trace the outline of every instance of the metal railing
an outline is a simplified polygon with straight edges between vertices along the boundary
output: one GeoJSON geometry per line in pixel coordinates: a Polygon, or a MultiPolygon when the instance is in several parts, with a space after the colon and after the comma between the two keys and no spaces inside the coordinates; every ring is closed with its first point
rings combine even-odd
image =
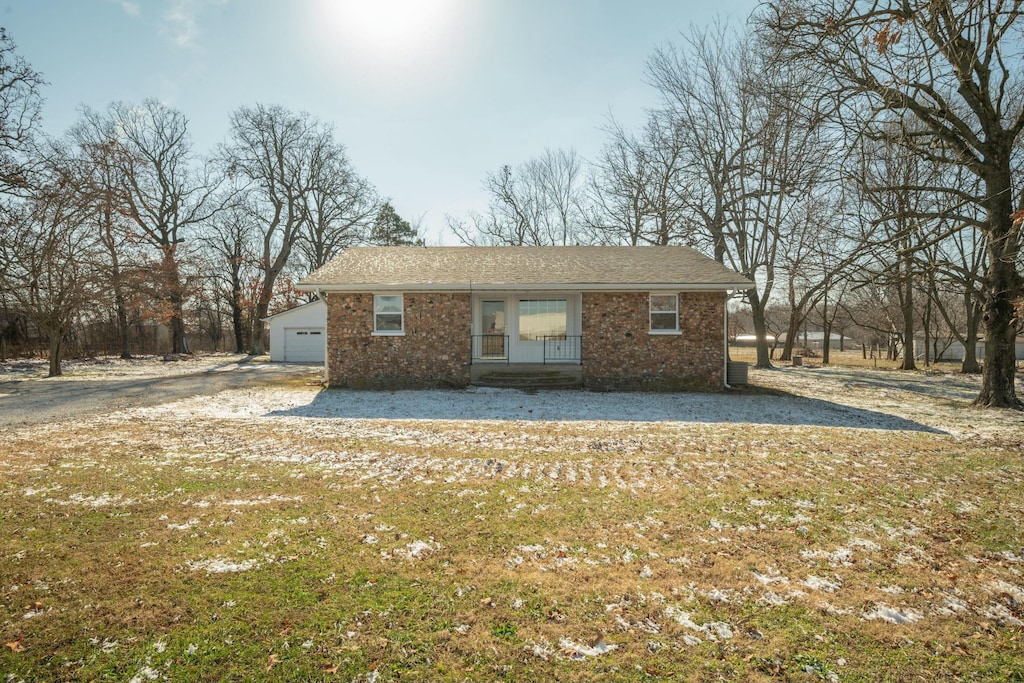
{"type": "Polygon", "coordinates": [[[580,362],[581,358],[581,336],[575,336],[559,335],[557,336],[544,336],[542,340],[543,342],[543,363],[546,364],[550,362],[580,362]]]}
{"type": "Polygon", "coordinates": [[[472,335],[472,360],[503,361],[508,362],[508,357],[509,339],[508,335],[494,334],[486,334],[482,335],[472,335]]]}
{"type": "MultiPolygon", "coordinates": [[[[537,337],[528,341],[540,343],[542,348],[541,362],[545,364],[554,363],[580,363],[582,336],[551,335],[537,337]]],[[[509,336],[500,334],[471,335],[471,349],[473,361],[510,362],[509,351],[509,336]]]]}

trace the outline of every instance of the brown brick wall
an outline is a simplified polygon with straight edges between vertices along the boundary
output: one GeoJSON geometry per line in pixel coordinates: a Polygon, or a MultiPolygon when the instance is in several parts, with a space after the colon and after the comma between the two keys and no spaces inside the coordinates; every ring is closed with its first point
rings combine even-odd
{"type": "Polygon", "coordinates": [[[679,292],[680,335],[649,335],[649,295],[645,293],[586,293],[582,294],[582,358],[585,386],[599,390],[718,390],[723,388],[723,323],[725,296],[722,292],[679,292]]]}
{"type": "MultiPolygon", "coordinates": [[[[634,293],[582,293],[582,361],[585,387],[598,390],[720,390],[723,386],[723,318],[725,299],[724,293],[680,292],[679,297],[681,335],[649,335],[649,298],[646,292],[634,293]]],[[[373,294],[333,293],[328,298],[328,368],[331,387],[369,388],[462,387],[470,382],[471,295],[467,294],[405,293],[404,298],[405,336],[373,336],[373,294]]]]}
{"type": "Polygon", "coordinates": [[[328,373],[331,386],[357,388],[404,388],[450,386],[461,387],[469,383],[471,311],[470,294],[405,293],[404,298],[405,336],[373,336],[373,295],[361,293],[333,293],[328,296],[328,373]]]}

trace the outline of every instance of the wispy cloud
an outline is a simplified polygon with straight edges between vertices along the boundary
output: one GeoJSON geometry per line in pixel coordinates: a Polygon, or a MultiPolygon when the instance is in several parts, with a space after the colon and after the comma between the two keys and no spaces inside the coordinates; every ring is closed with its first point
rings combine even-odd
{"type": "Polygon", "coordinates": [[[191,47],[198,32],[198,16],[201,9],[201,3],[191,0],[174,0],[163,16],[166,23],[164,28],[175,44],[181,47],[191,47]]]}
{"type": "Polygon", "coordinates": [[[141,9],[137,1],[131,0],[109,0],[114,4],[121,8],[125,13],[131,16],[140,16],[141,12],[141,9]]]}
{"type": "Polygon", "coordinates": [[[176,45],[185,48],[194,46],[196,39],[200,32],[199,19],[205,10],[214,5],[223,4],[228,0],[172,0],[163,16],[164,26],[164,31],[176,45]]]}
{"type": "MultiPolygon", "coordinates": [[[[156,18],[161,33],[177,46],[184,48],[194,47],[201,32],[200,21],[202,14],[212,6],[223,5],[230,0],[167,0],[164,4],[164,9],[156,18]]],[[[143,5],[137,0],[107,0],[112,4],[118,7],[126,14],[132,17],[143,17],[143,5]]],[[[152,7],[147,7],[147,14],[152,21],[154,16],[152,7]]]]}

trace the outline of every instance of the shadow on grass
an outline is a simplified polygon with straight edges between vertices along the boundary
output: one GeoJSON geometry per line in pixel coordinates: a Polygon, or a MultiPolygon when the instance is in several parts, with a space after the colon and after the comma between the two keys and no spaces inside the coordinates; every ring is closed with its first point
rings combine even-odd
{"type": "Polygon", "coordinates": [[[302,365],[274,365],[259,362],[251,363],[247,358],[198,371],[154,377],[122,377],[107,379],[101,376],[86,378],[69,377],[0,379],[0,426],[28,425],[109,412],[140,406],[149,406],[227,390],[282,383],[290,380],[304,382],[315,375],[316,368],[302,365]]]}
{"type": "Polygon", "coordinates": [[[812,426],[907,431],[946,434],[942,430],[891,414],[850,407],[822,399],[809,398],[764,388],[722,393],[604,393],[581,391],[547,391],[527,393],[509,389],[470,388],[466,390],[359,391],[329,390],[318,392],[309,403],[286,410],[272,411],[266,415],[316,418],[421,420],[666,422],[702,424],[727,423],[781,426],[812,426]]]}

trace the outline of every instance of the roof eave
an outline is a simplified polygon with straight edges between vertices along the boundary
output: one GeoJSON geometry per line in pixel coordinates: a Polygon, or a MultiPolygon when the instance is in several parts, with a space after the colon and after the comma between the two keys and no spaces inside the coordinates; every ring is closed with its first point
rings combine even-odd
{"type": "MultiPolygon", "coordinates": [[[[287,316],[297,312],[301,309],[317,304],[323,303],[321,300],[317,300],[297,305],[279,312],[260,319],[263,322],[267,322],[275,318],[283,316],[287,316]]],[[[317,288],[313,288],[314,289],[308,291],[313,291],[317,288]]]]}
{"type": "Polygon", "coordinates": [[[694,283],[371,283],[349,284],[322,284],[298,283],[295,287],[298,291],[345,292],[417,292],[421,291],[444,292],[520,291],[641,291],[662,290],[685,291],[724,291],[749,289],[754,284],[745,280],[717,283],[700,282],[694,283]]]}

